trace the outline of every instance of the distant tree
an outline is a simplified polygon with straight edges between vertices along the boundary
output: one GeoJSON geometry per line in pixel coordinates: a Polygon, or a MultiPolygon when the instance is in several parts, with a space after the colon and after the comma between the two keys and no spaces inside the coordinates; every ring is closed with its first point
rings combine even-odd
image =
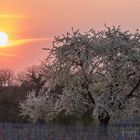
{"type": "Polygon", "coordinates": [[[34,90],[35,90],[35,95],[37,96],[39,92],[43,87],[46,83],[48,78],[48,71],[40,65],[34,65],[34,66],[27,68],[27,69],[25,72],[21,72],[18,77],[18,81],[20,82],[21,86],[29,90],[29,91],[34,90]]]}
{"type": "MultiPolygon", "coordinates": [[[[95,111],[101,124],[107,126],[107,125],[111,117],[117,116],[116,114],[123,109],[125,105],[128,100],[135,97],[139,99],[140,77],[140,36],[139,32],[134,33],[124,32],[120,30],[120,27],[106,27],[106,30],[98,32],[91,30],[86,33],[80,33],[79,30],[75,31],[66,34],[61,37],[56,37],[53,43],[53,48],[49,50],[49,55],[46,61],[46,65],[50,70],[50,76],[48,80],[49,88],[45,95],[42,96],[44,100],[48,96],[50,97],[45,100],[48,104],[53,98],[53,105],[51,113],[51,118],[54,114],[55,118],[62,110],[66,114],[71,114],[79,117],[92,118],[95,111]],[[63,93],[58,95],[55,91],[54,93],[49,92],[55,89],[56,85],[59,85],[63,87],[63,93]]],[[[31,115],[28,111],[31,110],[31,106],[27,105],[25,101],[23,104],[22,102],[22,107],[24,115],[29,115],[33,120],[35,116],[31,115]]],[[[32,100],[32,98],[28,97],[27,100],[29,104],[32,100]]],[[[46,116],[45,120],[50,120],[50,116],[46,116]]],[[[37,99],[33,101],[40,101],[37,99]]]]}
{"type": "Polygon", "coordinates": [[[4,68],[0,69],[0,86],[3,87],[10,86],[14,85],[15,76],[13,71],[11,69],[7,68],[4,68]]]}

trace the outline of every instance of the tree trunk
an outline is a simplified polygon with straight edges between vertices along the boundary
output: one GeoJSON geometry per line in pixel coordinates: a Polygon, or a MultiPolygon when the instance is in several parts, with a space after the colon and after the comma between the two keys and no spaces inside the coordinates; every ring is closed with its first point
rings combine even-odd
{"type": "Polygon", "coordinates": [[[100,122],[99,133],[99,139],[102,139],[107,140],[108,138],[108,134],[107,129],[110,118],[109,114],[107,113],[106,115],[102,113],[103,114],[98,115],[98,118],[100,122]],[[105,115],[105,116],[104,117],[104,115],[105,115]]]}
{"type": "Polygon", "coordinates": [[[98,118],[100,122],[100,128],[105,129],[107,128],[110,118],[110,117],[107,111],[104,111],[104,112],[98,115],[98,118]]]}

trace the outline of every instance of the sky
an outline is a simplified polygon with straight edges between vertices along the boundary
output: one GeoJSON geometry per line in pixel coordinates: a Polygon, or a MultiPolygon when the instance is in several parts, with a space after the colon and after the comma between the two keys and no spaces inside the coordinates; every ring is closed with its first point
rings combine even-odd
{"type": "Polygon", "coordinates": [[[4,47],[0,47],[0,67],[8,67],[12,69],[17,71],[24,70],[24,68],[40,63],[40,61],[47,57],[47,52],[42,49],[52,47],[53,36],[63,34],[71,30],[71,26],[76,29],[78,28],[82,31],[86,31],[92,28],[98,31],[99,30],[104,29],[104,24],[107,24],[109,26],[118,26],[120,25],[123,30],[127,30],[134,31],[138,28],[140,29],[140,0],[0,0],[0,32],[4,32],[8,34],[9,38],[8,44],[4,47]]]}

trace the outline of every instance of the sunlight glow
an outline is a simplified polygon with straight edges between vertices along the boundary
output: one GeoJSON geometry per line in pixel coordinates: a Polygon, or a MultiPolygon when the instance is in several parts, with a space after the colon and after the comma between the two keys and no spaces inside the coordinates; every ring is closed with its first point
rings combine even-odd
{"type": "Polygon", "coordinates": [[[7,45],[8,41],[8,35],[6,33],[2,32],[0,32],[0,47],[5,47],[3,46],[7,45]]]}

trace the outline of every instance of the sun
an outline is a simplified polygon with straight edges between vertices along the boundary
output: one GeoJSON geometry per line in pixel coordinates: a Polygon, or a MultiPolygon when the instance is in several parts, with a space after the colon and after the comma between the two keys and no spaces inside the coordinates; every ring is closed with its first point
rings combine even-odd
{"type": "Polygon", "coordinates": [[[8,35],[6,33],[2,32],[0,32],[0,47],[4,47],[8,42],[8,35]]]}

